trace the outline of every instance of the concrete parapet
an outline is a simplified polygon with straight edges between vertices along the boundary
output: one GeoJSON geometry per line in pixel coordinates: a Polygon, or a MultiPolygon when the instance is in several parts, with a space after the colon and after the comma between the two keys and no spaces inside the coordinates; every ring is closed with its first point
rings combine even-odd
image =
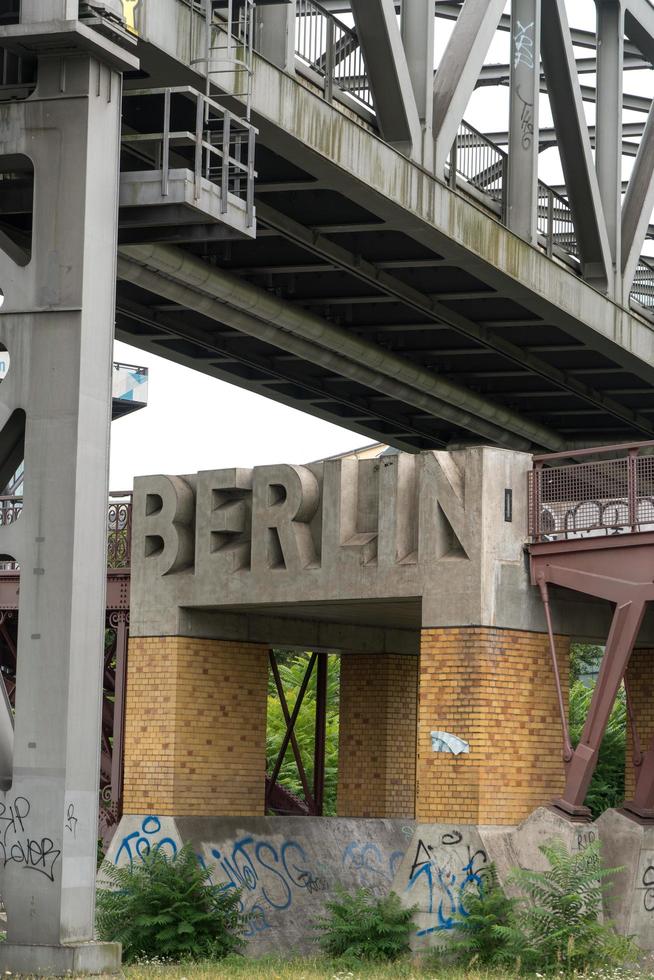
{"type": "Polygon", "coordinates": [[[613,881],[613,886],[607,897],[606,910],[619,932],[626,935],[633,935],[638,945],[645,950],[654,950],[654,825],[645,826],[620,811],[608,809],[598,820],[595,825],[602,841],[604,862],[606,866],[620,869],[613,881]]]}
{"type": "Polygon", "coordinates": [[[121,973],[121,960],[122,952],[120,943],[89,942],[59,945],[25,945],[6,942],[0,945],[0,969],[3,973],[34,977],[59,977],[75,975],[113,975],[121,973]]]}
{"type": "Polygon", "coordinates": [[[415,949],[446,943],[454,931],[454,915],[462,910],[464,896],[478,884],[485,868],[494,863],[504,886],[511,870],[517,867],[545,870],[548,865],[538,846],[558,836],[571,852],[583,850],[598,837],[602,840],[604,865],[626,864],[627,869],[617,877],[608,909],[620,932],[634,932],[643,948],[653,947],[654,885],[648,886],[650,864],[654,866],[653,834],[611,810],[595,824],[578,824],[548,808],[540,807],[518,826],[475,825],[458,822],[420,823],[410,820],[288,817],[162,817],[144,814],[123,817],[107,856],[111,864],[136,864],[154,847],[172,855],[186,842],[191,842],[200,859],[213,870],[213,881],[242,889],[243,910],[252,914],[246,930],[246,955],[316,951],[315,920],[342,888],[349,892],[364,886],[380,897],[394,890],[407,907],[417,906],[412,944],[415,949]]]}

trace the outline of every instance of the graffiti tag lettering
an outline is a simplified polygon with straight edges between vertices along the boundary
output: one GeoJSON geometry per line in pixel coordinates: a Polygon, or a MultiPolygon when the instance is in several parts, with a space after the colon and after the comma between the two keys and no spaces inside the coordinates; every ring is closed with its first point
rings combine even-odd
{"type": "Polygon", "coordinates": [[[131,865],[137,857],[142,861],[153,850],[168,849],[172,857],[177,854],[177,844],[169,837],[157,838],[161,831],[161,822],[158,817],[151,815],[144,819],[139,830],[133,832],[124,837],[116,854],[114,864],[119,865],[123,856],[131,865]]]}
{"type": "Polygon", "coordinates": [[[56,847],[53,839],[47,836],[32,838],[28,828],[31,803],[24,797],[18,796],[9,804],[0,801],[0,860],[4,866],[14,863],[25,870],[37,872],[53,882],[55,878],[55,866],[61,854],[61,850],[56,847]]]}
{"type": "Polygon", "coordinates": [[[514,37],[514,67],[517,69],[520,65],[524,65],[530,69],[534,69],[534,21],[524,26],[518,19],[514,37]]]}
{"type": "Polygon", "coordinates": [[[410,872],[406,893],[421,884],[427,888],[427,913],[435,916],[435,925],[417,931],[419,937],[455,928],[455,914],[466,914],[463,900],[467,890],[472,886],[480,888],[482,884],[481,873],[488,863],[486,852],[482,849],[474,850],[467,844],[462,858],[461,850],[454,850],[455,845],[461,842],[462,836],[456,832],[442,836],[441,843],[454,849],[444,860],[438,857],[436,846],[419,839],[410,872]]]}

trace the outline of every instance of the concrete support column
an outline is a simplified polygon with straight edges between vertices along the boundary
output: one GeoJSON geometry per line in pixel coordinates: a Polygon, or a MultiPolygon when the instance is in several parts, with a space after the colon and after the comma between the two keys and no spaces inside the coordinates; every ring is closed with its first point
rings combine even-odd
{"type": "Polygon", "coordinates": [[[622,197],[622,134],[624,38],[625,17],[623,0],[597,0],[597,60],[597,117],[596,162],[600,193],[607,229],[613,269],[613,283],[609,285],[616,290],[615,295],[620,297],[622,197]]]}
{"type": "Polygon", "coordinates": [[[296,3],[292,2],[267,5],[256,7],[256,40],[258,52],[280,69],[294,73],[295,58],[296,3]]]}
{"type": "MultiPolygon", "coordinates": [[[[648,751],[654,740],[654,649],[637,649],[632,652],[626,677],[630,696],[630,701],[642,752],[648,751]]],[[[627,744],[625,770],[625,800],[633,799],[636,787],[637,770],[633,766],[634,748],[631,727],[628,723],[627,730],[627,744]]]]}
{"type": "Polygon", "coordinates": [[[541,0],[512,0],[510,100],[508,167],[507,222],[509,228],[527,241],[535,243],[538,231],[538,179],[540,79],[541,75],[540,48],[541,0]]]}
{"type": "Polygon", "coordinates": [[[0,155],[8,154],[19,168],[29,157],[34,169],[32,262],[22,266],[0,251],[0,284],[5,298],[0,325],[0,340],[10,353],[12,369],[0,389],[0,457],[5,460],[16,440],[12,419],[25,412],[25,495],[20,521],[0,530],[0,549],[20,562],[21,575],[13,781],[3,804],[2,873],[1,889],[8,911],[8,940],[0,950],[0,969],[29,974],[84,970],[94,964],[107,972],[119,965],[119,952],[83,944],[93,939],[99,781],[99,752],[105,612],[107,484],[114,316],[121,94],[121,75],[86,53],[39,58],[37,91],[27,101],[3,105],[0,127],[0,155]]]}
{"type": "MultiPolygon", "coordinates": [[[[536,807],[546,804],[563,790],[565,773],[562,758],[562,736],[547,636],[538,633],[477,627],[422,630],[419,686],[416,820],[427,823],[513,825],[525,819],[536,807]],[[453,744],[459,755],[443,750],[448,738],[432,737],[432,732],[445,733],[463,741],[469,747],[453,744]]],[[[557,638],[559,666],[565,691],[569,673],[569,640],[557,638]]]]}
{"type": "Polygon", "coordinates": [[[164,816],[260,816],[264,815],[268,647],[264,645],[180,637],[130,637],[129,648],[125,730],[124,813],[164,816]]]}
{"type": "Polygon", "coordinates": [[[339,770],[337,812],[344,817],[413,818],[415,806],[415,770],[418,658],[412,656],[344,654],[341,659],[339,770]]]}
{"type": "Polygon", "coordinates": [[[422,164],[427,169],[433,169],[434,152],[432,122],[433,110],[434,47],[435,20],[433,0],[404,0],[401,12],[401,32],[410,76],[423,135],[422,164]]]}

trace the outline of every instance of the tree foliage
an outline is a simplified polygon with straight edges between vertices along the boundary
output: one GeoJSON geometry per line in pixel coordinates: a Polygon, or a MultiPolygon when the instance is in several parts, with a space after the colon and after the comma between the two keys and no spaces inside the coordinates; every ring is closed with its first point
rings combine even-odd
{"type": "MultiPolygon", "coordinates": [[[[335,816],[338,768],[340,658],[336,655],[329,655],[328,661],[324,815],[335,816]]],[[[316,703],[316,686],[317,674],[315,666],[313,671],[294,730],[302,757],[309,785],[313,786],[316,703]]],[[[292,713],[309,661],[310,654],[299,654],[294,651],[276,651],[278,667],[290,714],[292,713]]],[[[266,760],[268,773],[273,770],[287,728],[271,671],[269,680],[266,760]]],[[[278,781],[297,796],[303,797],[303,789],[290,743],[285,754],[278,781]]]]}
{"type": "Polygon", "coordinates": [[[199,959],[206,958],[217,959],[239,950],[244,943],[240,936],[245,920],[239,911],[240,891],[211,884],[211,871],[200,864],[191,846],[187,845],[172,858],[155,848],[137,864],[121,867],[105,862],[101,870],[101,878],[108,887],[99,889],[97,896],[97,930],[100,939],[121,942],[126,962],[142,958],[199,959]]]}

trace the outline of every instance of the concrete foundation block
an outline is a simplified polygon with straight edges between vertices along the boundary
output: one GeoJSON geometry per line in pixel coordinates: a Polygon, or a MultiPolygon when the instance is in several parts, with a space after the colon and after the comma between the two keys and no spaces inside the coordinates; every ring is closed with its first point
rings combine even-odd
{"type": "Polygon", "coordinates": [[[621,869],[611,880],[612,886],[606,897],[606,911],[620,933],[634,936],[636,942],[643,950],[654,950],[654,826],[641,824],[621,811],[608,810],[596,821],[603,845],[603,855],[605,866],[621,869]]]}
{"type": "Polygon", "coordinates": [[[98,975],[117,974],[121,972],[122,950],[120,943],[92,942],[56,945],[29,945],[7,943],[0,944],[0,972],[37,977],[57,977],[69,975],[98,975]]]}

